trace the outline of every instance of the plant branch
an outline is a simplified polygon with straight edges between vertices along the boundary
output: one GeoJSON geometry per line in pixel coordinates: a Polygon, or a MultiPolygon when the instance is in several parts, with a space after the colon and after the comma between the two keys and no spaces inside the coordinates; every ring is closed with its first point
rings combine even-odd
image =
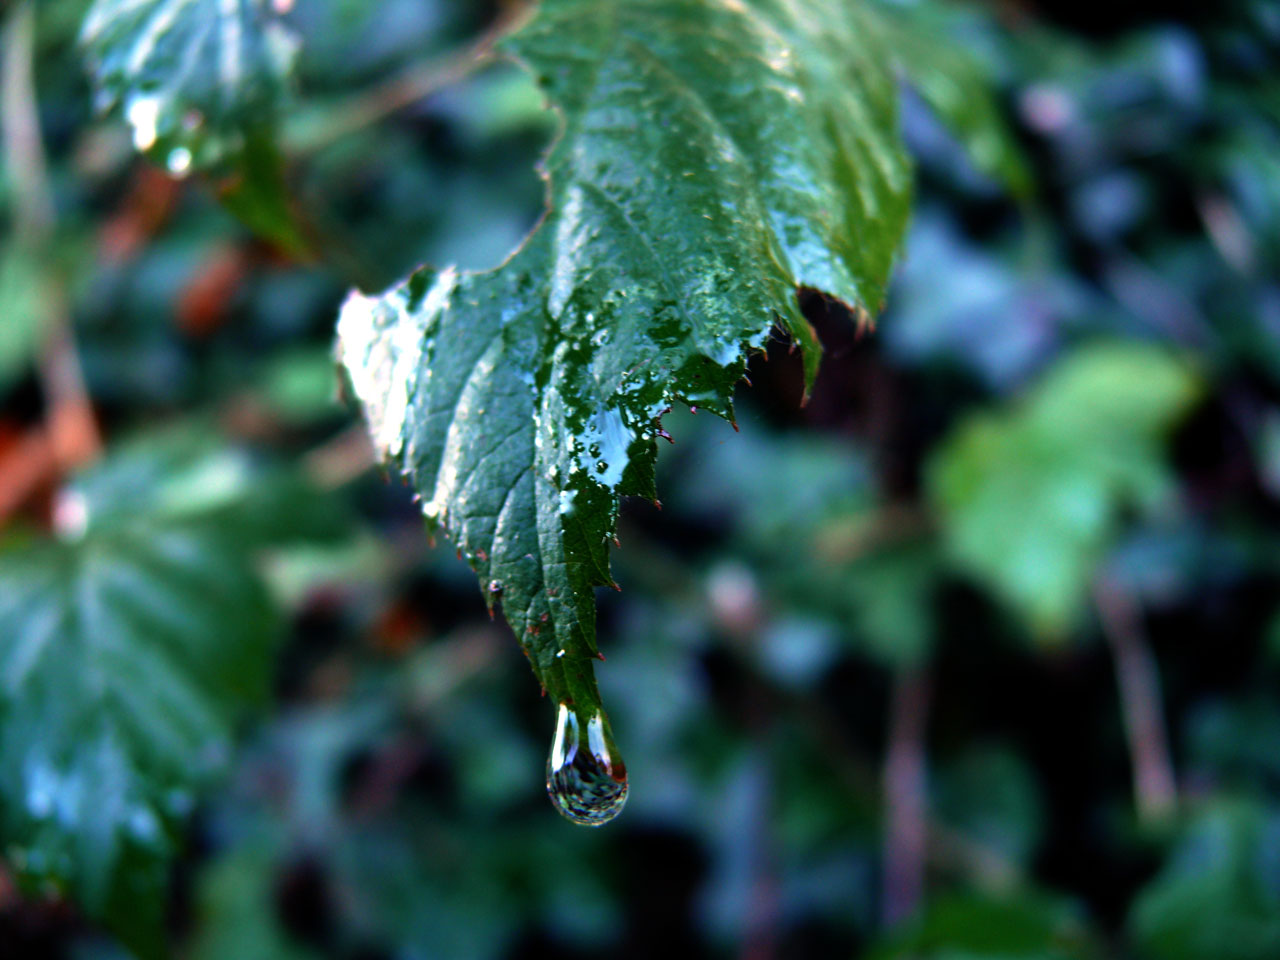
{"type": "MultiPolygon", "coordinates": [[[[17,243],[36,255],[35,261],[49,264],[56,226],[56,214],[38,112],[34,77],[35,23],[34,5],[28,0],[12,8],[5,25],[3,74],[0,78],[0,102],[3,106],[2,127],[5,165],[11,182],[15,208],[15,235],[17,243]]],[[[38,365],[48,407],[46,426],[56,465],[64,471],[93,460],[101,451],[101,440],[84,380],[72,330],[65,282],[50,265],[36,281],[41,285],[44,306],[45,338],[38,365]]]]}
{"type": "Polygon", "coordinates": [[[882,917],[886,926],[894,926],[911,915],[923,899],[928,836],[926,749],[925,745],[930,694],[930,680],[925,667],[900,667],[895,677],[890,712],[889,739],[884,772],[883,795],[886,823],[884,832],[882,917]]]}
{"type": "Polygon", "coordinates": [[[335,105],[325,108],[323,120],[318,122],[305,117],[285,128],[283,140],[287,151],[304,153],[313,152],[373,125],[457,82],[496,59],[496,42],[517,23],[527,9],[527,3],[511,3],[491,26],[470,45],[436,58],[413,64],[400,73],[372,89],[358,93],[335,105]]]}
{"type": "Polygon", "coordinates": [[[1167,820],[1175,810],[1177,801],[1176,781],[1167,740],[1157,663],[1143,630],[1138,608],[1131,597],[1118,585],[1104,577],[1095,584],[1095,601],[1103,632],[1112,650],[1126,734],[1133,767],[1133,787],[1139,820],[1149,824],[1167,820]]]}
{"type": "Polygon", "coordinates": [[[2,90],[0,95],[3,111],[0,117],[5,147],[5,161],[12,188],[15,233],[18,240],[28,246],[41,246],[48,243],[54,230],[56,216],[51,194],[37,109],[34,82],[35,17],[33,4],[28,1],[17,4],[9,14],[5,27],[2,90]]]}

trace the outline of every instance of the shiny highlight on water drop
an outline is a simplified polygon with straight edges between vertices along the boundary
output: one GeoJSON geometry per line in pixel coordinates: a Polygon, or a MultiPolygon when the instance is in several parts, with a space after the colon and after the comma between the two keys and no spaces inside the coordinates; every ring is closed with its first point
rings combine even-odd
{"type": "Polygon", "coordinates": [[[548,793],[557,810],[567,819],[577,824],[594,827],[607,823],[621,812],[628,794],[627,770],[614,744],[607,718],[600,710],[584,717],[563,702],[558,707],[555,735],[547,763],[546,785],[548,793]]]}

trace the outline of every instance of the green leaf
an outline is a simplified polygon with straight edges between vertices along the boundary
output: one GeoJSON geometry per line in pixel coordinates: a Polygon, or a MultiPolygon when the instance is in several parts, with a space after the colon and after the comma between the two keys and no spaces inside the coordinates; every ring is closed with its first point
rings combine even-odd
{"type": "Polygon", "coordinates": [[[217,529],[247,549],[304,541],[333,543],[344,539],[349,530],[349,514],[333,497],[321,494],[297,472],[254,456],[247,449],[224,446],[210,425],[200,419],[179,428],[149,432],[116,446],[110,458],[76,481],[70,496],[95,528],[116,522],[130,523],[141,514],[156,522],[200,523],[217,529]]]}
{"type": "Polygon", "coordinates": [[[52,311],[46,291],[47,278],[43,261],[16,244],[0,247],[0,301],[5,307],[0,323],[0,388],[7,388],[33,364],[52,311]]]}
{"type": "Polygon", "coordinates": [[[87,15],[81,33],[101,110],[120,106],[133,131],[135,146],[176,173],[208,168],[240,153],[273,126],[296,52],[296,41],[281,23],[269,0],[97,0],[87,15]]]}
{"type": "Polygon", "coordinates": [[[871,960],[1086,960],[1100,954],[1090,934],[1071,904],[1058,898],[1032,891],[1025,891],[1013,896],[998,899],[976,894],[955,894],[938,899],[923,914],[870,955],[871,960]]]}
{"type": "Polygon", "coordinates": [[[1014,863],[1025,866],[1031,861],[1042,834],[1044,817],[1033,773],[1017,754],[999,747],[974,745],[940,768],[935,781],[935,804],[939,818],[966,837],[983,844],[1014,863]]]}
{"type": "Polygon", "coordinates": [[[406,471],[423,498],[428,524],[448,529],[493,601],[498,599],[549,695],[583,710],[597,709],[593,586],[610,584],[608,552],[621,494],[655,497],[653,470],[662,415],[673,404],[686,402],[732,418],[732,392],[751,350],[761,348],[775,323],[802,345],[810,378],[818,361],[818,346],[797,305],[797,287],[815,287],[861,310],[878,309],[908,208],[909,170],[897,137],[894,81],[873,22],[862,3],[827,0],[623,0],[609,3],[547,0],[504,47],[529,65],[563,119],[563,131],[544,164],[550,184],[550,212],[522,249],[498,270],[477,275],[424,269],[384,297],[352,296],[341,314],[339,349],[380,451],[406,471]]]}
{"type": "Polygon", "coordinates": [[[217,861],[201,879],[198,897],[200,923],[188,955],[193,960],[228,960],[233,957],[260,960],[311,960],[316,954],[293,941],[274,912],[274,859],[270,851],[246,845],[217,861]]]}
{"type": "Polygon", "coordinates": [[[269,0],[96,0],[85,19],[81,36],[101,112],[118,107],[132,128],[135,147],[176,176],[207,170],[222,179],[220,192],[227,207],[257,232],[297,255],[309,248],[288,202],[281,159],[276,148],[275,132],[299,45],[269,0]]]}
{"type": "Polygon", "coordinates": [[[1012,410],[976,414],[965,421],[938,450],[930,466],[930,496],[941,517],[946,546],[954,562],[1020,611],[1039,635],[1061,636],[1081,614],[1093,574],[1118,526],[1122,507],[1152,507],[1167,493],[1169,482],[1162,447],[1166,436],[1199,393],[1198,377],[1184,363],[1157,348],[1135,344],[1103,344],[1082,348],[1056,366],[1023,402],[1012,410]]]}
{"type": "Polygon", "coordinates": [[[1231,802],[1209,808],[1197,819],[1161,874],[1137,899],[1130,917],[1130,931],[1145,960],[1262,960],[1280,955],[1280,879],[1275,866],[1280,856],[1280,822],[1249,802],[1231,802]]]}
{"type": "Polygon", "coordinates": [[[154,443],[108,462],[61,496],[57,513],[63,535],[58,539],[11,545],[0,555],[0,813],[0,848],[26,884],[53,883],[106,923],[141,957],[162,956],[167,863],[178,845],[178,828],[202,787],[218,774],[231,753],[233,725],[247,706],[264,701],[278,621],[252,555],[263,543],[282,534],[285,520],[279,518],[266,534],[253,531],[259,501],[276,485],[261,470],[254,475],[233,466],[227,455],[204,456],[154,443]]]}
{"type": "Polygon", "coordinates": [[[965,45],[960,31],[963,14],[972,13],[944,3],[919,0],[915,2],[884,2],[882,6],[888,41],[908,83],[960,140],[975,168],[1001,183],[1012,194],[1021,199],[1029,198],[1033,183],[1028,164],[992,92],[993,80],[983,62],[965,45]]]}

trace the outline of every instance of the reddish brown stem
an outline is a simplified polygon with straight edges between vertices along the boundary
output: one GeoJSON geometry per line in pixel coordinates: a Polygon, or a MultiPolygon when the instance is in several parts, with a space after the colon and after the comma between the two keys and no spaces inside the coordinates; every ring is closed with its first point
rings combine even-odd
{"type": "Polygon", "coordinates": [[[1161,822],[1175,811],[1177,800],[1176,782],[1167,739],[1157,663],[1143,630],[1140,612],[1132,597],[1116,584],[1103,578],[1095,586],[1095,601],[1103,631],[1112,651],[1125,728],[1133,770],[1133,787],[1138,816],[1145,823],[1161,822]]]}
{"type": "MultiPolygon", "coordinates": [[[[4,157],[14,196],[15,242],[36,255],[36,262],[48,262],[57,224],[36,100],[34,70],[35,28],[34,6],[25,1],[12,9],[5,26],[2,87],[4,157]]],[[[66,283],[50,267],[42,278],[44,299],[47,305],[45,340],[38,367],[48,406],[47,424],[50,446],[58,467],[65,471],[94,459],[100,453],[101,439],[84,382],[70,321],[70,308],[65,295],[66,283]]]]}
{"type": "Polygon", "coordinates": [[[928,829],[926,751],[926,736],[930,691],[929,675],[923,667],[902,667],[895,678],[890,711],[889,736],[884,775],[883,793],[886,823],[884,836],[882,917],[886,926],[893,926],[911,915],[921,902],[924,892],[928,829]]]}

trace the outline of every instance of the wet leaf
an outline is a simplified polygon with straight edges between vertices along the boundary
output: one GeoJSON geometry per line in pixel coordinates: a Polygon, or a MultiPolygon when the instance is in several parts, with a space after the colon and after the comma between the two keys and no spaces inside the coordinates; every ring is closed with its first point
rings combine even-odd
{"type": "Polygon", "coordinates": [[[101,110],[119,107],[132,128],[135,146],[175,173],[207,168],[239,155],[271,128],[284,93],[297,45],[268,0],[97,0],[86,17],[81,34],[101,110]]]}
{"type": "Polygon", "coordinates": [[[204,170],[218,178],[223,202],[252,229],[294,254],[303,254],[309,246],[289,204],[275,133],[299,44],[269,0],[96,0],[85,19],[81,34],[100,112],[119,108],[132,129],[135,147],[177,177],[204,170]]]}
{"type": "Polygon", "coordinates": [[[820,351],[797,305],[797,287],[814,287],[865,311],[877,310],[907,212],[909,172],[897,138],[894,80],[874,22],[862,3],[675,0],[599,3],[547,0],[505,46],[532,69],[563,120],[563,131],[544,164],[550,183],[549,214],[523,248],[498,270],[476,275],[426,268],[383,297],[352,295],[339,322],[340,351],[381,453],[412,477],[430,527],[446,529],[511,623],[550,697],[590,710],[599,708],[591,662],[595,654],[593,587],[610,583],[608,550],[621,494],[655,497],[653,469],[664,410],[682,402],[732,417],[732,392],[751,349],[761,347],[775,323],[802,345],[810,378],[820,351]]]}

